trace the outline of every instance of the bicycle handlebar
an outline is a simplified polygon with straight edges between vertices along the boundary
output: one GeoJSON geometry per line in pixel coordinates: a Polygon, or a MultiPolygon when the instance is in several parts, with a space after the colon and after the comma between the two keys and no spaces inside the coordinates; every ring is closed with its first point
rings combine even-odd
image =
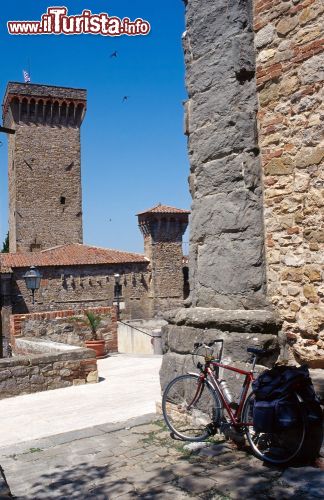
{"type": "MultiPolygon", "coordinates": [[[[223,339],[216,339],[208,343],[200,342],[198,342],[194,343],[194,348],[195,352],[192,352],[193,356],[199,356],[199,353],[200,348],[202,348],[206,350],[205,354],[201,353],[200,352],[200,356],[205,357],[207,356],[207,351],[211,351],[211,352],[208,356],[209,357],[210,355],[210,360],[213,356],[213,346],[216,344],[221,344],[221,345],[218,351],[217,360],[220,362],[222,358],[224,341],[223,339]]],[[[195,366],[196,364],[197,366],[197,359],[195,362],[195,358],[193,358],[195,366]]]]}
{"type": "Polygon", "coordinates": [[[196,349],[200,347],[210,348],[216,343],[224,343],[224,340],[222,339],[217,339],[207,344],[202,342],[202,343],[197,342],[195,343],[194,344],[194,348],[196,349]]]}

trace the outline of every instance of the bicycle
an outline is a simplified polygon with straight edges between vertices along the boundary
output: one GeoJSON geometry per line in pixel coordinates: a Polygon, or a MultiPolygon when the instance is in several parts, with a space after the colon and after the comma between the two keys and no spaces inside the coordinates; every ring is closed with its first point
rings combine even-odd
{"type": "Polygon", "coordinates": [[[255,348],[248,348],[247,352],[252,354],[252,366],[250,371],[243,370],[227,364],[222,364],[223,344],[223,339],[218,339],[208,344],[200,343],[194,344],[195,351],[193,353],[194,363],[201,373],[188,372],[173,379],[167,386],[162,397],[162,408],[164,419],[172,435],[187,441],[202,441],[215,434],[225,426],[232,428],[241,434],[245,434],[254,454],[261,460],[274,464],[285,464],[292,461],[298,454],[302,447],[305,438],[306,426],[305,418],[302,409],[302,401],[297,392],[292,394],[298,414],[297,419],[298,425],[290,429],[269,433],[257,432],[253,426],[253,409],[255,398],[253,391],[248,395],[251,383],[254,379],[255,366],[257,358],[270,352],[255,348]],[[219,377],[221,370],[228,370],[244,376],[241,392],[237,402],[232,401],[225,381],[219,377]],[[213,355],[215,344],[220,344],[217,355],[213,355]]]}

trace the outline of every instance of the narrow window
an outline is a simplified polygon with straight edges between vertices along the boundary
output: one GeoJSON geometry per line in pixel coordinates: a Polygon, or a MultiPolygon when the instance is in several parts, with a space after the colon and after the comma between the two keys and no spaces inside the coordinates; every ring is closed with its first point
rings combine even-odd
{"type": "Polygon", "coordinates": [[[30,251],[32,252],[36,252],[41,250],[41,244],[36,243],[32,243],[30,246],[30,251]]]}
{"type": "Polygon", "coordinates": [[[65,205],[66,201],[66,198],[62,196],[60,198],[60,203],[61,205],[65,205]]]}

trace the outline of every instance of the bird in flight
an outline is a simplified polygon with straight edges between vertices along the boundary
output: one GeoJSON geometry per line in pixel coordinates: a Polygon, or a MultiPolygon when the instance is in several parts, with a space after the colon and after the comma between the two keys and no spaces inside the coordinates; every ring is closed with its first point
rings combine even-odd
{"type": "Polygon", "coordinates": [[[113,57],[117,57],[117,51],[115,51],[110,55],[111,59],[113,57]]]}
{"type": "Polygon", "coordinates": [[[126,102],[128,100],[129,96],[124,96],[122,100],[122,102],[126,102]]]}

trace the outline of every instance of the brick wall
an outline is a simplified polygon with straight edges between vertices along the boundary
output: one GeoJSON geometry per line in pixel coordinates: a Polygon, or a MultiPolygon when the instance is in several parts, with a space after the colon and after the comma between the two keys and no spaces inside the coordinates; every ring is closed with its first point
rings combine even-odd
{"type": "Polygon", "coordinates": [[[323,283],[324,245],[324,206],[323,191],[324,181],[323,158],[324,154],[323,129],[323,90],[324,70],[323,45],[324,5],[320,0],[291,1],[273,0],[254,0],[254,13],[255,44],[257,52],[257,84],[259,104],[258,123],[263,169],[268,295],[284,321],[283,328],[291,345],[294,356],[299,362],[307,362],[314,367],[324,367],[324,290],[323,283]]]}
{"type": "MultiPolygon", "coordinates": [[[[76,346],[84,346],[85,340],[91,339],[91,331],[83,309],[76,309],[74,310],[66,310],[42,312],[27,314],[15,314],[10,316],[10,337],[15,351],[15,337],[41,338],[76,346]]],[[[117,343],[117,324],[116,311],[115,307],[99,307],[86,309],[101,317],[101,322],[98,329],[98,335],[105,340],[107,352],[117,352],[118,348],[117,343]]]]}

